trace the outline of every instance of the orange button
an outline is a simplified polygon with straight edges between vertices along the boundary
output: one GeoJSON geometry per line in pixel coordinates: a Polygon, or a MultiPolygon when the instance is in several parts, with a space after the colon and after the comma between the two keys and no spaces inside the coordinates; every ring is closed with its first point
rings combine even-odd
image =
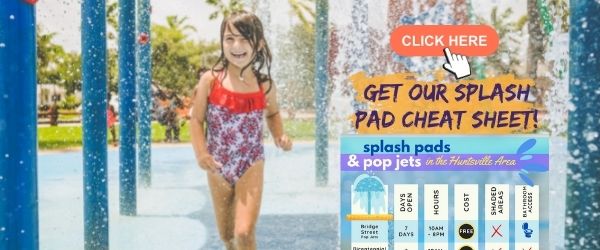
{"type": "Polygon", "coordinates": [[[497,33],[492,27],[485,25],[408,25],[396,28],[391,34],[390,39],[390,43],[393,50],[400,55],[405,56],[444,56],[443,49],[448,48],[454,53],[467,56],[487,56],[494,53],[498,47],[499,39],[497,33]]]}

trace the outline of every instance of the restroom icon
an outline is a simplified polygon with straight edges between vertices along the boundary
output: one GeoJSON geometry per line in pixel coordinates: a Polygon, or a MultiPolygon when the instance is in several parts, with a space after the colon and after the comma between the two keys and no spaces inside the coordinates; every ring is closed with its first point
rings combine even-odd
{"type": "Polygon", "coordinates": [[[529,228],[529,224],[526,222],[522,224],[522,228],[525,236],[527,238],[531,238],[533,233],[533,229],[529,228]]]}

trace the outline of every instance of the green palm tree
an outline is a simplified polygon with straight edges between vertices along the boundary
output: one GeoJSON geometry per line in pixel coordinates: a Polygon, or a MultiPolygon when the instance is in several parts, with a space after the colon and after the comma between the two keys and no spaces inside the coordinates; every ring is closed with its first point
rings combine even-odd
{"type": "Polygon", "coordinates": [[[156,24],[152,26],[152,33],[155,34],[155,37],[162,37],[169,41],[173,44],[177,44],[180,42],[188,40],[188,32],[195,32],[196,28],[186,23],[188,18],[186,17],[181,18],[175,15],[176,16],[167,16],[166,20],[168,24],[164,25],[156,25],[156,24]]]}
{"type": "MultiPolygon", "coordinates": [[[[56,35],[56,33],[45,33],[38,32],[36,39],[37,47],[37,51],[38,67],[47,67],[54,58],[55,60],[55,56],[63,51],[62,47],[53,43],[52,41],[56,35]]],[[[39,26],[37,30],[40,30],[39,26]]]]}
{"type": "MultiPolygon", "coordinates": [[[[36,37],[37,49],[37,69],[38,83],[57,83],[60,79],[60,75],[56,70],[57,64],[65,54],[63,47],[52,42],[57,33],[48,33],[38,32],[36,37]]],[[[41,31],[42,30],[39,26],[37,30],[41,31]]]]}
{"type": "Polygon", "coordinates": [[[225,3],[221,0],[206,0],[206,2],[210,5],[214,6],[218,9],[209,15],[209,20],[213,20],[219,17],[220,16],[229,16],[231,13],[244,9],[244,4],[239,0],[229,0],[228,3],[225,3]]]}
{"type": "Polygon", "coordinates": [[[181,41],[187,40],[188,36],[185,31],[195,32],[196,28],[191,25],[187,24],[186,25],[187,17],[181,18],[175,15],[176,16],[169,16],[166,18],[167,24],[166,29],[163,31],[170,37],[175,44],[181,41]]]}
{"type": "Polygon", "coordinates": [[[176,16],[169,16],[166,18],[167,22],[167,26],[171,29],[175,31],[185,32],[186,31],[196,31],[196,29],[193,25],[185,24],[188,18],[189,17],[185,17],[181,18],[175,15],[176,16]]]}
{"type": "Polygon", "coordinates": [[[311,7],[315,5],[315,0],[288,0],[289,5],[296,16],[301,22],[304,28],[308,30],[313,30],[314,22],[316,15],[315,11],[313,7],[311,7]]]}

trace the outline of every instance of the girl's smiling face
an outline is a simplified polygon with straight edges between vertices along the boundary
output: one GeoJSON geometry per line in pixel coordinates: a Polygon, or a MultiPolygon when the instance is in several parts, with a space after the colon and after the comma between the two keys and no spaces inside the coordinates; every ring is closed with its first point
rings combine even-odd
{"type": "Polygon", "coordinates": [[[252,61],[254,54],[253,48],[249,41],[232,25],[227,25],[223,38],[223,49],[224,55],[228,62],[240,68],[242,68],[247,65],[252,61]]]}
{"type": "Polygon", "coordinates": [[[233,13],[222,20],[220,31],[220,38],[221,52],[219,58],[213,67],[215,71],[225,70],[230,66],[240,69],[239,76],[248,74],[246,72],[254,74],[257,78],[260,78],[259,82],[263,82],[271,79],[270,69],[271,67],[271,53],[264,36],[262,23],[256,15],[242,10],[233,13]],[[262,70],[266,74],[261,73],[262,70]]]}

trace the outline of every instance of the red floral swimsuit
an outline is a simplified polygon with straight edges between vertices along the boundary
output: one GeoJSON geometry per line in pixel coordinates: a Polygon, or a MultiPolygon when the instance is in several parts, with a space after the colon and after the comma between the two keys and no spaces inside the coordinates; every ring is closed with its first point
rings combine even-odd
{"type": "Polygon", "coordinates": [[[219,74],[212,84],[212,89],[208,99],[207,121],[208,127],[208,150],[215,160],[223,165],[219,170],[220,174],[233,186],[245,172],[249,168],[256,162],[264,159],[263,136],[263,111],[266,106],[266,100],[261,86],[259,92],[247,93],[239,93],[228,90],[224,88],[220,79],[222,74],[219,74]]]}

